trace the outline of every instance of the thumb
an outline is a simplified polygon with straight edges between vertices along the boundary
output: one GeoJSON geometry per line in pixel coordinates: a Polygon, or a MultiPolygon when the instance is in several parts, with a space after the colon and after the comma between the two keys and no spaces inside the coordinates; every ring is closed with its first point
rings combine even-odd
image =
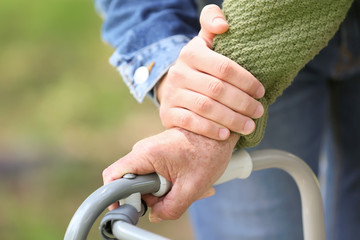
{"type": "Polygon", "coordinates": [[[169,220],[175,220],[179,218],[198,197],[196,196],[197,190],[196,186],[192,184],[184,183],[175,183],[172,188],[170,192],[153,205],[150,213],[149,218],[151,222],[159,222],[164,219],[169,220]]]}
{"type": "Polygon", "coordinates": [[[215,193],[216,192],[214,187],[210,187],[207,191],[202,194],[197,200],[199,200],[213,196],[215,193]]]}
{"type": "Polygon", "coordinates": [[[212,5],[208,5],[203,8],[200,15],[200,19],[201,29],[198,35],[200,37],[204,40],[205,40],[209,48],[212,48],[213,39],[217,34],[221,34],[227,31],[229,27],[227,22],[221,10],[217,5],[211,4],[212,5]]]}

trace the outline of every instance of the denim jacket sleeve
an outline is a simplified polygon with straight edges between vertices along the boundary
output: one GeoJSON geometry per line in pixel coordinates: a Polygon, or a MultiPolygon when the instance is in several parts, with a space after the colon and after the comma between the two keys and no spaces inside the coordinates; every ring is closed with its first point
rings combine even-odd
{"type": "Polygon", "coordinates": [[[196,35],[200,29],[197,10],[195,3],[190,0],[99,0],[95,0],[95,4],[98,11],[104,19],[102,30],[102,39],[116,49],[114,53],[110,58],[110,62],[120,73],[124,81],[137,101],[142,102],[146,95],[153,97],[153,88],[159,79],[165,74],[168,69],[176,60],[181,49],[192,38],[196,35]],[[148,77],[140,81],[133,76],[139,67],[153,64],[148,77]]]}

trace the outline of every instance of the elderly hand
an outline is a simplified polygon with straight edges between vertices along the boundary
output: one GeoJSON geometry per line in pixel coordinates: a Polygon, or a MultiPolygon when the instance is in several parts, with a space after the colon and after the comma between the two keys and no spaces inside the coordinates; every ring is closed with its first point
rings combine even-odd
{"type": "Polygon", "coordinates": [[[249,134],[254,131],[255,127],[254,119],[261,117],[264,111],[262,104],[255,99],[264,96],[265,90],[261,83],[249,72],[233,61],[226,57],[217,53],[212,50],[212,42],[215,35],[223,33],[228,30],[228,25],[220,9],[215,5],[208,5],[203,10],[200,17],[201,29],[198,36],[191,40],[182,50],[175,64],[171,67],[158,86],[158,99],[160,103],[160,117],[164,126],[168,128],[175,127],[180,127],[207,137],[217,140],[223,140],[228,138],[230,134],[230,130],[243,134],[249,134]]]}
{"type": "MultiPolygon", "coordinates": [[[[157,172],[171,182],[173,186],[171,190],[166,196],[159,198],[152,196],[145,196],[144,199],[151,208],[150,221],[154,222],[158,222],[162,220],[170,220],[179,218],[193,202],[201,198],[213,195],[215,191],[212,185],[222,174],[225,170],[232,153],[234,147],[239,137],[237,134],[232,134],[227,141],[218,141],[204,137],[180,128],[172,128],[154,136],[142,140],[135,144],[132,151],[128,154],[114,163],[103,171],[103,179],[105,184],[122,177],[125,173],[145,174],[157,172]]],[[[116,208],[118,204],[113,204],[110,209],[116,208]]]]}

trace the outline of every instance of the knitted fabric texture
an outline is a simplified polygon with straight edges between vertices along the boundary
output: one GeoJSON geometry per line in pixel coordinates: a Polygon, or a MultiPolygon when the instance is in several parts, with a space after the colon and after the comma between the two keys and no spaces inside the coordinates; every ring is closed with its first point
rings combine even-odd
{"type": "Polygon", "coordinates": [[[267,109],[291,82],[300,70],[317,54],[324,48],[336,32],[340,24],[344,20],[347,11],[351,5],[352,0],[224,0],[222,8],[223,12],[229,24],[229,30],[225,33],[217,36],[214,40],[214,50],[230,58],[249,71],[263,84],[266,90],[265,96],[259,100],[264,105],[265,113],[261,118],[255,120],[256,128],[252,134],[241,137],[237,145],[239,148],[255,146],[260,142],[264,134],[268,114],[267,109]]]}

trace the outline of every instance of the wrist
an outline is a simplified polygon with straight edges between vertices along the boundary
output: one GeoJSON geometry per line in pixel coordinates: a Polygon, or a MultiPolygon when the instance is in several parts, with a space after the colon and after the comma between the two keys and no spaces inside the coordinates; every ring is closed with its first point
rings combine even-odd
{"type": "Polygon", "coordinates": [[[214,148],[221,147],[221,148],[225,147],[226,148],[230,151],[234,150],[241,136],[240,134],[232,132],[231,133],[228,139],[219,141],[220,140],[215,140],[198,134],[179,127],[174,127],[167,130],[168,131],[174,131],[179,133],[185,136],[189,141],[193,143],[200,142],[206,145],[210,145],[214,148]]]}

